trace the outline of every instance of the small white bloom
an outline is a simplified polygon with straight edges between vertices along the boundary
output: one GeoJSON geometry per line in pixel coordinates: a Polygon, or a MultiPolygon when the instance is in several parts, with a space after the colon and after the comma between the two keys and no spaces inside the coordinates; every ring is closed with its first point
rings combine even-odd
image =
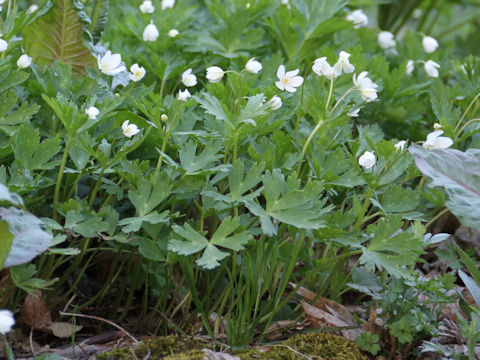
{"type": "Polygon", "coordinates": [[[276,95],[269,100],[270,108],[273,110],[277,110],[282,107],[282,101],[280,97],[276,95]]]}
{"type": "Polygon", "coordinates": [[[27,55],[28,54],[22,54],[17,61],[17,66],[21,69],[28,68],[32,63],[32,58],[27,55]]]}
{"type": "Polygon", "coordinates": [[[39,9],[38,5],[34,4],[33,4],[28,8],[27,12],[28,14],[32,14],[38,10],[39,9]]]}
{"type": "Polygon", "coordinates": [[[0,310],[0,334],[4,335],[9,332],[15,323],[15,321],[13,313],[9,310],[3,309],[5,310],[0,310]]]}
{"type": "Polygon", "coordinates": [[[407,61],[406,70],[406,74],[410,76],[413,73],[414,69],[414,62],[413,60],[409,60],[407,61]]]}
{"type": "Polygon", "coordinates": [[[374,153],[374,152],[365,151],[363,155],[361,156],[360,157],[358,161],[359,165],[360,165],[366,169],[370,169],[371,168],[375,165],[376,161],[376,157],[374,153]]]}
{"type": "Polygon", "coordinates": [[[380,46],[384,49],[388,49],[394,47],[395,47],[396,43],[394,36],[391,32],[385,31],[381,31],[378,36],[378,42],[380,46]]]}
{"type": "Polygon", "coordinates": [[[354,28],[356,29],[363,26],[367,26],[368,22],[368,18],[364,12],[360,9],[359,9],[352,12],[347,15],[346,19],[354,23],[354,28]]]}
{"type": "Polygon", "coordinates": [[[378,85],[374,83],[371,79],[367,77],[368,72],[364,71],[358,75],[358,79],[355,73],[353,77],[353,82],[360,92],[362,99],[368,102],[373,101],[377,99],[377,89],[378,85]]]}
{"type": "Polygon", "coordinates": [[[289,0],[282,0],[282,5],[289,5],[289,0]]]}
{"type": "Polygon", "coordinates": [[[206,69],[207,70],[206,77],[210,82],[215,83],[220,82],[224,75],[224,71],[221,68],[217,66],[213,66],[206,69]]]}
{"type": "Polygon", "coordinates": [[[432,53],[436,50],[439,45],[437,40],[435,38],[428,36],[424,36],[422,40],[422,44],[424,49],[426,53],[432,53]]]}
{"type": "Polygon", "coordinates": [[[168,36],[172,38],[174,38],[179,35],[179,31],[175,29],[171,29],[168,33],[168,36]]]}
{"type": "Polygon", "coordinates": [[[424,68],[428,76],[436,78],[440,75],[439,74],[438,68],[440,68],[440,65],[437,63],[431,60],[425,61],[424,68]]]}
{"type": "Polygon", "coordinates": [[[315,60],[312,69],[317,75],[322,76],[322,75],[326,77],[331,80],[332,78],[336,77],[336,75],[333,67],[327,62],[326,57],[322,57],[315,60]]]}
{"type": "Polygon", "coordinates": [[[91,106],[85,110],[85,112],[88,116],[88,118],[92,120],[96,119],[96,118],[99,114],[100,113],[99,109],[93,106],[91,106]]]}
{"type": "Polygon", "coordinates": [[[397,142],[394,146],[397,151],[403,151],[405,146],[407,142],[404,140],[400,140],[402,141],[397,142]]]}
{"type": "Polygon", "coordinates": [[[0,52],[3,52],[7,50],[8,48],[8,42],[3,39],[0,38],[0,52]]]}
{"type": "Polygon", "coordinates": [[[125,66],[121,65],[121,54],[112,54],[111,51],[107,51],[105,55],[101,59],[99,55],[97,59],[100,71],[107,75],[113,76],[121,72],[126,70],[125,66]]]}
{"type": "Polygon", "coordinates": [[[350,54],[344,51],[341,51],[337,62],[334,66],[335,76],[340,76],[342,73],[342,71],[346,73],[351,73],[353,72],[355,68],[349,61],[350,54]]]}
{"type": "Polygon", "coordinates": [[[414,19],[418,19],[422,17],[423,13],[423,12],[420,8],[416,8],[416,10],[415,8],[412,14],[412,16],[414,19]]]}
{"type": "Polygon", "coordinates": [[[296,92],[296,88],[302,85],[303,81],[304,81],[303,77],[299,76],[298,77],[299,69],[293,70],[294,71],[285,72],[285,65],[280,65],[277,71],[277,76],[280,80],[274,83],[280,90],[284,90],[290,92],[296,92]]]}
{"type": "Polygon", "coordinates": [[[434,123],[433,127],[435,131],[436,130],[443,130],[443,126],[442,125],[438,123],[434,123]]]}
{"type": "Polygon", "coordinates": [[[178,95],[178,100],[183,101],[187,101],[187,99],[191,97],[191,95],[187,88],[182,92],[180,89],[178,95]]]}
{"type": "Polygon", "coordinates": [[[246,4],[246,9],[249,9],[251,6],[251,4],[249,3],[246,4]]]}
{"type": "Polygon", "coordinates": [[[130,138],[139,132],[141,132],[135,124],[129,124],[129,120],[127,120],[122,123],[122,129],[124,136],[130,138]]]}
{"type": "Polygon", "coordinates": [[[175,0],[162,0],[161,5],[162,10],[169,8],[173,8],[175,4],[175,0]]]}
{"type": "Polygon", "coordinates": [[[149,0],[145,0],[140,6],[140,10],[142,13],[146,13],[150,14],[154,12],[155,9],[152,3],[153,2],[149,0]]]}
{"type": "Polygon", "coordinates": [[[251,58],[247,63],[246,62],[245,69],[249,72],[253,74],[258,74],[259,72],[262,68],[262,64],[258,61],[255,60],[255,58],[251,58]]]}
{"type": "Polygon", "coordinates": [[[347,112],[347,116],[352,117],[357,117],[359,116],[360,108],[359,108],[355,109],[355,110],[348,113],[347,112]]]}
{"type": "Polygon", "coordinates": [[[156,41],[159,35],[159,32],[156,26],[155,26],[152,21],[150,24],[145,27],[143,34],[143,40],[146,41],[156,41]]]}
{"type": "Polygon", "coordinates": [[[426,141],[423,143],[423,147],[429,150],[440,149],[445,149],[453,145],[453,140],[448,137],[445,137],[439,136],[443,134],[443,130],[437,130],[433,132],[428,134],[427,137],[426,141]]]}
{"type": "Polygon", "coordinates": [[[137,82],[141,80],[145,75],[146,74],[146,70],[142,67],[141,67],[137,64],[133,64],[130,68],[130,70],[132,74],[130,74],[130,79],[135,82],[137,82]]]}
{"type": "Polygon", "coordinates": [[[192,74],[192,70],[193,69],[189,68],[182,74],[182,82],[185,86],[190,87],[195,86],[197,83],[196,75],[192,74]]]}

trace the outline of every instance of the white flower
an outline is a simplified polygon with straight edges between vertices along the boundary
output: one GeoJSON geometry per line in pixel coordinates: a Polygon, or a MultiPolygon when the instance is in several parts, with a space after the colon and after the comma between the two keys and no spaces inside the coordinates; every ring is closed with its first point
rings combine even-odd
{"type": "Polygon", "coordinates": [[[99,109],[93,106],[91,106],[85,110],[85,112],[88,116],[88,118],[92,120],[96,119],[96,118],[99,114],[100,113],[99,109]]]}
{"type": "Polygon", "coordinates": [[[175,0],[162,0],[161,5],[162,10],[169,8],[173,8],[175,4],[175,0]]]}
{"type": "Polygon", "coordinates": [[[397,142],[394,146],[397,151],[403,151],[405,146],[407,142],[404,140],[400,140],[402,141],[397,142]]]}
{"type": "Polygon", "coordinates": [[[436,78],[439,76],[439,72],[437,68],[440,68],[440,65],[437,63],[431,60],[425,61],[424,68],[428,76],[436,78]]]}
{"type": "Polygon", "coordinates": [[[334,66],[335,76],[340,76],[342,73],[342,71],[346,73],[351,73],[353,72],[355,68],[349,61],[350,54],[344,51],[341,51],[337,62],[334,66]]]}
{"type": "Polygon", "coordinates": [[[174,38],[179,35],[179,31],[175,29],[171,29],[168,33],[168,36],[172,38],[174,38]]]}
{"type": "Polygon", "coordinates": [[[423,13],[423,11],[419,8],[415,8],[412,14],[412,16],[414,19],[418,19],[422,17],[423,13]]]}
{"type": "Polygon", "coordinates": [[[435,38],[428,36],[424,36],[422,40],[422,44],[424,49],[426,53],[433,53],[439,45],[437,40],[435,38]]]}
{"type": "Polygon", "coordinates": [[[353,82],[360,92],[362,99],[368,102],[374,101],[377,97],[377,89],[378,85],[374,83],[371,79],[367,77],[368,72],[364,71],[358,75],[358,79],[355,73],[353,77],[353,82]]]}
{"type": "Polygon", "coordinates": [[[378,42],[380,46],[384,49],[388,49],[394,47],[395,47],[396,43],[394,36],[391,32],[385,31],[381,31],[378,36],[378,42]]]}
{"type": "Polygon", "coordinates": [[[254,59],[256,58],[252,58],[246,63],[245,68],[247,71],[253,74],[258,74],[259,72],[262,68],[262,64],[259,62],[254,59]]]}
{"type": "Polygon", "coordinates": [[[449,137],[445,137],[439,136],[443,134],[443,130],[437,130],[433,132],[428,134],[425,142],[423,142],[423,147],[429,150],[438,149],[445,149],[453,145],[453,141],[449,137]]]}
{"type": "Polygon", "coordinates": [[[159,35],[159,32],[156,26],[155,26],[152,21],[150,24],[145,27],[143,34],[143,40],[146,41],[156,41],[159,35]]]}
{"type": "Polygon", "coordinates": [[[326,61],[327,57],[322,57],[315,60],[312,69],[317,75],[322,76],[322,75],[328,78],[329,79],[336,77],[336,75],[333,67],[326,61]]]}
{"type": "Polygon", "coordinates": [[[28,54],[22,54],[17,61],[17,65],[20,69],[27,68],[32,64],[32,58],[27,55],[28,54]]]}
{"type": "Polygon", "coordinates": [[[193,69],[189,68],[182,74],[182,82],[185,86],[190,87],[195,86],[197,83],[196,77],[193,73],[192,75],[192,70],[193,69]]]}
{"type": "Polygon", "coordinates": [[[133,64],[130,68],[130,70],[132,74],[130,74],[130,79],[135,82],[137,82],[141,80],[145,75],[146,72],[144,68],[139,66],[138,64],[133,64]]]}
{"type": "Polygon", "coordinates": [[[9,310],[3,309],[5,310],[0,310],[0,334],[4,335],[9,332],[15,323],[15,321],[13,313],[9,310]]]}
{"type": "Polygon", "coordinates": [[[187,101],[187,99],[191,97],[191,95],[187,88],[182,92],[180,89],[178,95],[178,100],[183,101],[187,101]]]}
{"type": "Polygon", "coordinates": [[[443,130],[443,126],[442,125],[438,123],[434,123],[433,127],[435,131],[436,130],[443,130]]]}
{"type": "Polygon", "coordinates": [[[97,59],[100,71],[107,75],[111,75],[112,76],[126,70],[125,66],[121,65],[121,54],[112,54],[111,51],[107,51],[107,52],[101,59],[99,55],[97,59]]]}
{"type": "Polygon", "coordinates": [[[7,50],[8,48],[8,42],[3,39],[0,38],[0,52],[3,52],[7,50]]]}
{"type": "Polygon", "coordinates": [[[282,5],[287,5],[288,7],[289,3],[289,0],[282,0],[282,5]]]}
{"type": "Polygon", "coordinates": [[[304,81],[303,77],[296,75],[299,73],[299,69],[293,70],[294,71],[285,72],[285,65],[280,65],[277,71],[277,76],[280,80],[274,83],[280,90],[285,90],[289,92],[296,92],[296,88],[302,85],[303,81],[304,81]]]}
{"type": "Polygon", "coordinates": [[[155,9],[152,3],[153,2],[149,0],[145,0],[140,6],[140,10],[142,13],[146,13],[150,14],[154,12],[155,9]]]}
{"type": "Polygon", "coordinates": [[[127,120],[122,123],[122,129],[124,136],[130,138],[139,132],[141,132],[135,124],[129,124],[129,120],[127,120]]]}
{"type": "Polygon", "coordinates": [[[364,12],[360,9],[359,9],[352,12],[347,15],[346,19],[354,23],[354,28],[356,29],[360,27],[365,26],[368,24],[368,18],[364,12]]]}
{"type": "Polygon", "coordinates": [[[215,83],[220,82],[224,75],[224,71],[221,68],[217,66],[213,66],[206,69],[207,71],[206,77],[210,82],[215,83]]]}
{"type": "Polygon", "coordinates": [[[410,59],[410,60],[407,61],[406,70],[406,74],[410,76],[413,73],[414,69],[414,61],[410,59]]]}
{"type": "Polygon", "coordinates": [[[347,112],[347,116],[352,117],[357,117],[359,116],[360,108],[359,108],[355,109],[355,110],[348,113],[347,112]]]}
{"type": "Polygon", "coordinates": [[[32,14],[38,10],[39,9],[38,5],[34,4],[33,4],[28,8],[27,12],[28,14],[32,14]]]}
{"type": "Polygon", "coordinates": [[[365,151],[363,155],[361,156],[360,157],[358,161],[359,165],[360,165],[366,169],[370,169],[371,168],[375,165],[376,161],[376,157],[374,153],[374,152],[365,151]]]}
{"type": "Polygon", "coordinates": [[[270,108],[273,110],[277,110],[282,107],[282,101],[280,97],[276,95],[269,100],[270,108]]]}

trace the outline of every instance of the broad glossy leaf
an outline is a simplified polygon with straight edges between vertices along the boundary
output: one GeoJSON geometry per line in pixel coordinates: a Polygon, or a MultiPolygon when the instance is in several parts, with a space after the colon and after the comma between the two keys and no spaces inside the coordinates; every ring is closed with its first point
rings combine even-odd
{"type": "Polygon", "coordinates": [[[428,176],[431,180],[430,186],[441,186],[446,190],[448,197],[446,204],[450,211],[458,217],[463,224],[480,230],[480,218],[479,214],[480,204],[480,149],[470,149],[465,152],[452,149],[439,149],[428,151],[417,145],[411,145],[408,150],[415,156],[415,161],[417,166],[424,175],[428,176]]]}

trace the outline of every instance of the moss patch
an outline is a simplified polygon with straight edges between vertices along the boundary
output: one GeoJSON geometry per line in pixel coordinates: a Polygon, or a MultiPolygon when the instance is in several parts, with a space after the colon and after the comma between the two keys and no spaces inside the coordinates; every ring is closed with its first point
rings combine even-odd
{"type": "MultiPolygon", "coordinates": [[[[274,345],[264,346],[268,351],[264,352],[254,349],[245,349],[237,352],[234,354],[244,360],[256,360],[260,358],[270,360],[288,360],[305,359],[305,355],[311,359],[322,360],[366,360],[366,358],[360,351],[356,344],[340,336],[324,333],[313,333],[296,335],[282,343],[274,345]]],[[[154,360],[158,359],[175,360],[203,360],[205,356],[201,349],[212,347],[200,341],[171,335],[173,336],[157,338],[146,341],[138,345],[132,349],[139,360],[146,356],[149,348],[151,355],[150,359],[154,360]]],[[[131,352],[130,348],[119,348],[97,356],[98,360],[114,360],[135,359],[131,352]]]]}

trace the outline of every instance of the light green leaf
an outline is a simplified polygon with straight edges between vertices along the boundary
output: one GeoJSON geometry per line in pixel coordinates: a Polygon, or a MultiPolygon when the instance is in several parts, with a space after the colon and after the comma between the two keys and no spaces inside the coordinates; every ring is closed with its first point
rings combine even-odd
{"type": "Polygon", "coordinates": [[[123,226],[122,231],[126,233],[138,231],[141,227],[144,222],[152,224],[167,223],[168,221],[169,209],[159,214],[158,212],[154,211],[145,216],[137,217],[131,217],[123,219],[117,223],[121,226],[123,226]]]}
{"type": "Polygon", "coordinates": [[[402,185],[389,185],[385,190],[381,201],[382,207],[387,213],[393,213],[408,212],[414,210],[418,204],[419,200],[419,193],[412,190],[402,188],[402,185]]]}
{"type": "Polygon", "coordinates": [[[4,221],[0,221],[0,269],[4,268],[3,267],[4,262],[6,259],[11,248],[13,242],[14,236],[9,230],[8,222],[4,221]]]}
{"type": "Polygon", "coordinates": [[[164,171],[160,173],[153,173],[149,179],[142,178],[138,181],[136,190],[130,190],[128,196],[135,208],[137,212],[138,217],[144,217],[158,206],[170,195],[173,185],[172,185],[168,176],[164,171]]]}
{"type": "Polygon", "coordinates": [[[209,93],[204,93],[202,97],[195,96],[193,97],[201,106],[207,113],[212,115],[218,120],[223,122],[226,128],[233,130],[234,128],[233,122],[232,120],[233,116],[228,109],[228,107],[220,102],[218,99],[209,93]]]}
{"type": "Polygon", "coordinates": [[[218,142],[208,142],[201,152],[197,156],[197,144],[190,140],[188,142],[180,146],[179,155],[181,166],[185,171],[187,175],[194,175],[206,172],[214,172],[222,170],[226,170],[226,168],[215,166],[215,163],[223,157],[219,152],[223,147],[222,143],[218,142]]]}

